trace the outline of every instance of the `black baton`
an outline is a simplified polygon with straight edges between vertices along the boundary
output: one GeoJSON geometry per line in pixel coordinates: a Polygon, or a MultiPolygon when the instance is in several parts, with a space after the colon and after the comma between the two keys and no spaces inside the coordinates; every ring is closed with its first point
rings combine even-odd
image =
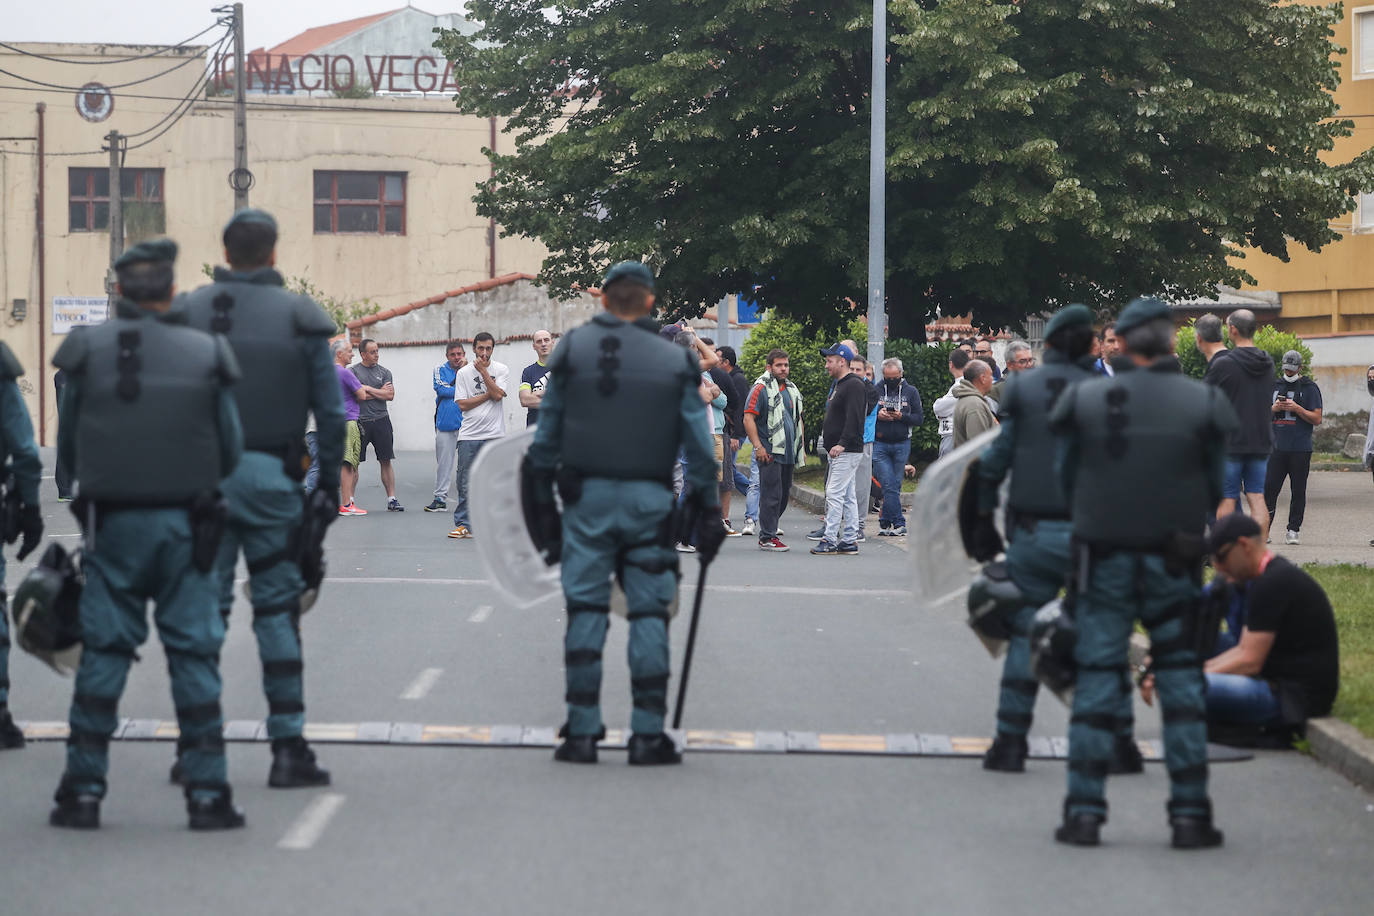
{"type": "Polygon", "coordinates": [[[672,726],[674,730],[680,728],[689,674],[692,661],[699,617],[701,609],[709,563],[701,563],[689,629],[687,642],[672,726]]]}

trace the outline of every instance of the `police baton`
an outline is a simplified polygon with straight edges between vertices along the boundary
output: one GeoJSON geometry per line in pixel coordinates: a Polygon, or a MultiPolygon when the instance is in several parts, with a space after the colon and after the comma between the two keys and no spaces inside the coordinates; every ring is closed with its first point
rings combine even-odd
{"type": "Polygon", "coordinates": [[[703,599],[709,562],[703,562],[700,566],[689,629],[672,726],[675,731],[680,728],[689,675],[692,662],[699,618],[703,599]]]}

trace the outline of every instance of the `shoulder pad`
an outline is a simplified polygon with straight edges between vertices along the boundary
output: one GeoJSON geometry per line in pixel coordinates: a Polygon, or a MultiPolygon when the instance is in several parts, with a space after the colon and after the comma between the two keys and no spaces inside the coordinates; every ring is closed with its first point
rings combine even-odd
{"type": "Polygon", "coordinates": [[[221,385],[227,386],[236,382],[241,378],[241,370],[231,347],[224,335],[214,334],[213,338],[215,346],[216,365],[215,369],[216,375],[221,385]]]}
{"type": "Polygon", "coordinates": [[[52,358],[52,364],[57,368],[65,370],[74,374],[80,374],[83,370],[88,355],[87,328],[79,325],[71,330],[52,358]]]}
{"type": "Polygon", "coordinates": [[[320,336],[331,337],[336,334],[336,324],[324,309],[312,300],[304,296],[295,297],[294,321],[297,332],[304,336],[320,336]]]}
{"type": "Polygon", "coordinates": [[[4,342],[0,340],[0,380],[13,380],[23,375],[25,370],[11,350],[4,342]]]}

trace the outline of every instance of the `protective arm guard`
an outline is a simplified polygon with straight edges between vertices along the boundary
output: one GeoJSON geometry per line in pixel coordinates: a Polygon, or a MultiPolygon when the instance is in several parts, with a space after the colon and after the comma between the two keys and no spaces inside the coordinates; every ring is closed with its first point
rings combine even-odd
{"type": "Polygon", "coordinates": [[[321,487],[311,492],[306,501],[299,530],[296,561],[304,583],[304,590],[301,597],[301,614],[314,605],[326,571],[323,541],[328,528],[338,516],[338,499],[337,491],[321,487]]]}
{"type": "MultiPolygon", "coordinates": [[[[993,521],[991,511],[982,511],[983,493],[986,483],[981,472],[982,458],[977,458],[970,463],[959,495],[958,508],[959,525],[965,551],[969,557],[980,562],[992,561],[1004,548],[1003,541],[993,521]]],[[[992,492],[995,506],[996,490],[994,483],[992,492]]]]}
{"type": "Polygon", "coordinates": [[[546,565],[553,566],[560,562],[562,545],[561,517],[554,493],[555,475],[553,471],[534,467],[527,453],[521,463],[521,505],[527,529],[533,543],[546,565]]]}

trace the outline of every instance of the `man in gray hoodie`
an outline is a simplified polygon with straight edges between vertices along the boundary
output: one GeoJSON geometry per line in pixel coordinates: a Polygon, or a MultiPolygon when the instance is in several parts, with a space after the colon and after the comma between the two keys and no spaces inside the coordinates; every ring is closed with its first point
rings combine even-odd
{"type": "Polygon", "coordinates": [[[1268,512],[1263,495],[1269,455],[1273,448],[1272,409],[1275,381],[1274,363],[1269,354],[1253,345],[1257,323],[1252,311],[1242,309],[1229,314],[1227,324],[1234,347],[1228,352],[1218,352],[1208,365],[1204,381],[1221,389],[1230,402],[1240,421],[1228,439],[1226,473],[1222,499],[1217,509],[1217,517],[1221,518],[1235,511],[1243,491],[1249,514],[1257,520],[1268,536],[1268,512]]]}
{"type": "Polygon", "coordinates": [[[953,415],[953,443],[956,448],[997,424],[987,397],[995,381],[991,367],[981,360],[975,359],[970,361],[964,371],[962,379],[955,387],[953,393],[957,400],[953,415]]]}

